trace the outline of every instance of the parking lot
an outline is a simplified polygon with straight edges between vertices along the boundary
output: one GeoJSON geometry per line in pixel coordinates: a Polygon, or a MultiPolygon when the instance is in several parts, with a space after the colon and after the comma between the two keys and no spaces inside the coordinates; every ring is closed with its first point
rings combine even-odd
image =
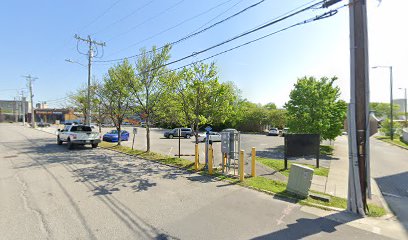
{"type": "MultiPolygon", "coordinates": [[[[251,150],[254,146],[256,149],[256,155],[259,157],[263,157],[279,159],[284,159],[284,138],[277,136],[270,136],[259,134],[241,134],[241,149],[245,151],[245,157],[246,173],[250,173],[251,150]]],[[[169,139],[164,137],[163,134],[168,129],[152,128],[150,129],[151,137],[151,151],[171,156],[178,156],[179,146],[178,148],[179,139],[177,138],[169,139]]],[[[180,151],[182,158],[194,161],[194,148],[195,138],[191,137],[190,139],[180,138],[180,151]]],[[[140,150],[146,150],[146,128],[137,127],[137,133],[134,139],[134,148],[140,150]]],[[[221,146],[220,142],[213,142],[214,154],[214,166],[220,166],[222,159],[221,146]]],[[[122,145],[130,147],[132,146],[133,138],[133,127],[129,126],[125,126],[121,128],[129,132],[130,136],[128,141],[123,141],[122,145]]],[[[205,143],[201,142],[199,144],[199,155],[200,163],[205,163],[205,143]]],[[[315,158],[309,158],[307,159],[298,159],[299,161],[306,162],[310,164],[315,164],[315,158]]],[[[320,165],[324,167],[329,167],[330,161],[322,159],[320,165]]],[[[261,175],[264,171],[262,170],[263,166],[257,163],[257,172],[261,175]]],[[[104,127],[102,130],[102,135],[114,129],[104,127]]]]}

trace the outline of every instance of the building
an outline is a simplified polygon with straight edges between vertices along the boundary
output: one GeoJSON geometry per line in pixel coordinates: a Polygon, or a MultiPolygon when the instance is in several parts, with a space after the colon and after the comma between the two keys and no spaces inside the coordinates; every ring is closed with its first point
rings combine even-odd
{"type": "MultiPolygon", "coordinates": [[[[73,109],[69,109],[63,108],[65,109],[50,108],[46,108],[44,109],[35,109],[34,112],[35,118],[35,122],[41,122],[54,124],[55,123],[62,123],[66,121],[70,121],[79,120],[79,118],[75,113],[73,109]]],[[[28,118],[30,122],[31,119],[31,114],[28,114],[28,118]]]]}
{"type": "Polygon", "coordinates": [[[40,102],[42,103],[37,103],[36,105],[36,109],[47,109],[48,108],[48,104],[45,102],[40,102]]]}
{"type": "Polygon", "coordinates": [[[27,112],[31,111],[31,107],[25,97],[21,99],[9,100],[0,100],[0,122],[8,122],[12,121],[16,122],[18,121],[22,122],[23,118],[23,116],[27,116],[27,112]]]}

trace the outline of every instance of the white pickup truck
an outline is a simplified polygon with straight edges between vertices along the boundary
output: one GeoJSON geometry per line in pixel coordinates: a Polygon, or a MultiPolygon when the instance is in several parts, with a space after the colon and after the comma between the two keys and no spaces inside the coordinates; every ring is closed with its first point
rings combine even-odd
{"type": "Polygon", "coordinates": [[[92,148],[96,148],[101,141],[100,136],[98,132],[93,132],[91,127],[90,126],[80,125],[65,125],[63,130],[58,129],[57,140],[57,144],[61,146],[63,142],[67,142],[68,149],[72,149],[74,145],[82,145],[91,144],[92,148]]]}

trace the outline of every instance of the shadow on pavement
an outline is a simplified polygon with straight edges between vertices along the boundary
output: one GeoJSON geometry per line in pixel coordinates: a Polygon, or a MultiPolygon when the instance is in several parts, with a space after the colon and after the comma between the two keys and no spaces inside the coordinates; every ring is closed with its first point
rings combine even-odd
{"type": "MultiPolygon", "coordinates": [[[[316,219],[301,218],[296,220],[296,223],[288,224],[286,228],[261,236],[252,239],[262,240],[265,239],[304,239],[311,236],[324,232],[325,233],[332,233],[336,231],[336,227],[358,219],[358,216],[352,216],[348,213],[344,212],[338,212],[325,217],[320,217],[316,219]],[[345,215],[348,215],[347,220],[343,221],[336,221],[330,219],[344,218],[345,215]]],[[[378,234],[378,240],[380,237],[378,234]]]]}
{"type": "MultiPolygon", "coordinates": [[[[154,162],[142,160],[136,164],[131,161],[138,161],[139,159],[122,155],[117,155],[107,154],[99,149],[95,149],[85,146],[78,146],[72,150],[68,150],[65,145],[60,146],[48,139],[42,139],[37,141],[29,147],[24,147],[23,154],[41,154],[41,158],[36,161],[28,161],[23,164],[19,164],[16,168],[43,167],[40,165],[64,164],[62,165],[72,166],[71,172],[75,174],[75,182],[93,182],[98,183],[98,186],[91,190],[96,196],[111,194],[116,191],[120,191],[121,188],[128,187],[137,192],[146,191],[150,188],[154,187],[158,184],[151,180],[150,176],[157,176],[166,179],[174,180],[187,173],[184,171],[167,167],[154,162]]],[[[11,143],[15,145],[20,143],[11,143]]]]}
{"type": "Polygon", "coordinates": [[[382,193],[387,204],[408,232],[408,207],[407,209],[408,203],[408,172],[404,172],[397,174],[383,177],[375,178],[376,182],[382,193]]]}

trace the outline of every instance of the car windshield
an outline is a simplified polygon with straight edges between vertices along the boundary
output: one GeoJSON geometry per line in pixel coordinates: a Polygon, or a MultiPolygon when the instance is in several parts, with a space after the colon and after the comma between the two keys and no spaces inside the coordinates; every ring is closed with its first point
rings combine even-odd
{"type": "Polygon", "coordinates": [[[113,130],[108,133],[112,134],[118,134],[118,131],[117,130],[113,130]]]}
{"type": "Polygon", "coordinates": [[[90,132],[92,131],[91,127],[87,126],[82,126],[78,125],[80,126],[73,126],[71,129],[72,132],[90,132]]]}

